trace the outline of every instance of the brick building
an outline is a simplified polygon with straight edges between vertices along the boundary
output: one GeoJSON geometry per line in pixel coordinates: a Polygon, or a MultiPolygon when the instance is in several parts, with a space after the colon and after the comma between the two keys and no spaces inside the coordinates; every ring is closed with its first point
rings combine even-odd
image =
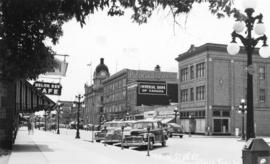
{"type": "MultiPolygon", "coordinates": [[[[178,108],[180,112],[181,123],[184,127],[185,131],[191,131],[195,133],[204,133],[208,130],[213,134],[234,134],[237,127],[240,130],[242,124],[241,115],[237,111],[239,107],[241,99],[246,97],[247,73],[246,65],[247,61],[245,51],[242,47],[239,54],[232,56],[227,53],[226,45],[208,43],[198,47],[191,46],[188,51],[179,55],[176,59],[178,61],[179,79],[179,104],[178,108]]],[[[270,96],[269,92],[270,84],[270,78],[269,74],[270,70],[270,59],[262,59],[258,54],[258,49],[253,56],[253,62],[254,74],[253,78],[254,100],[254,116],[256,135],[270,135],[270,126],[269,122],[270,114],[270,96]]]]}
{"type": "Polygon", "coordinates": [[[109,77],[102,81],[104,88],[104,100],[103,104],[104,114],[107,120],[115,119],[124,118],[128,116],[133,116],[142,111],[138,111],[137,107],[145,105],[151,106],[158,105],[168,105],[172,102],[177,102],[177,91],[178,87],[177,82],[177,73],[171,72],[161,72],[159,66],[157,66],[154,71],[140,70],[136,70],[124,69],[109,77]]]}

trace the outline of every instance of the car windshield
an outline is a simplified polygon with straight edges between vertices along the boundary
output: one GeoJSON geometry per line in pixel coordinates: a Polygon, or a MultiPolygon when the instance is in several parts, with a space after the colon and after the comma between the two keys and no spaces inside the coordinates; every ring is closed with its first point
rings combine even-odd
{"type": "Polygon", "coordinates": [[[132,127],[134,123],[132,122],[125,122],[125,125],[123,126],[128,127],[132,127]]]}
{"type": "Polygon", "coordinates": [[[122,123],[105,123],[105,126],[108,127],[120,127],[124,124],[122,123]]]}
{"type": "Polygon", "coordinates": [[[181,126],[175,123],[171,123],[169,124],[173,127],[181,128],[181,126]]]}
{"type": "Polygon", "coordinates": [[[133,128],[138,129],[146,129],[149,125],[152,130],[153,123],[151,122],[136,122],[138,123],[134,123],[133,128]]]}

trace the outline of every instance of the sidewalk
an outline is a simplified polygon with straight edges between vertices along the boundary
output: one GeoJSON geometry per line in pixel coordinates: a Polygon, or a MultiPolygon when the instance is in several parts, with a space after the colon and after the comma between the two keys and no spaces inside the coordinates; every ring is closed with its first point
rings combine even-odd
{"type": "Polygon", "coordinates": [[[14,148],[10,156],[8,164],[74,164],[103,164],[107,163],[114,164],[127,164],[125,163],[134,164],[147,164],[151,163],[160,164],[168,163],[168,161],[153,158],[147,157],[145,153],[141,153],[131,150],[123,150],[119,147],[111,146],[105,146],[99,143],[93,143],[86,141],[82,139],[75,139],[70,137],[72,136],[58,135],[48,132],[40,131],[36,130],[34,135],[28,135],[28,131],[25,129],[20,129],[15,143],[14,148]]]}

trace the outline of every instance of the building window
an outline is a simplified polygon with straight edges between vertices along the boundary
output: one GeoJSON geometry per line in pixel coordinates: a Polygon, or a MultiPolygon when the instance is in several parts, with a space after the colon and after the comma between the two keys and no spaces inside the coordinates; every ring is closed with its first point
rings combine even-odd
{"type": "Polygon", "coordinates": [[[219,111],[213,111],[213,116],[214,116],[218,117],[221,116],[221,112],[219,111]]]}
{"type": "Polygon", "coordinates": [[[187,102],[188,100],[188,89],[185,89],[181,90],[181,102],[187,102]]]}
{"type": "Polygon", "coordinates": [[[200,87],[196,87],[196,100],[204,100],[205,98],[205,86],[198,86],[200,87]]]}
{"type": "Polygon", "coordinates": [[[190,88],[190,101],[194,101],[194,93],[193,88],[190,88]]]}
{"type": "Polygon", "coordinates": [[[225,117],[230,117],[230,111],[222,111],[222,116],[225,117]]]}
{"type": "Polygon", "coordinates": [[[192,66],[194,65],[190,66],[190,78],[191,80],[194,79],[194,66],[192,66]]]}
{"type": "Polygon", "coordinates": [[[196,78],[204,77],[205,75],[205,62],[201,63],[200,63],[196,65],[196,78]]]}
{"type": "Polygon", "coordinates": [[[259,102],[263,103],[264,101],[265,103],[265,97],[266,93],[265,95],[265,89],[260,89],[259,92],[260,92],[259,95],[259,102]]]}
{"type": "Polygon", "coordinates": [[[264,80],[265,78],[265,66],[260,66],[259,69],[259,79],[264,80]]]}
{"type": "Polygon", "coordinates": [[[182,69],[181,69],[180,73],[181,71],[181,81],[187,81],[188,75],[188,68],[184,68],[182,69]]]}

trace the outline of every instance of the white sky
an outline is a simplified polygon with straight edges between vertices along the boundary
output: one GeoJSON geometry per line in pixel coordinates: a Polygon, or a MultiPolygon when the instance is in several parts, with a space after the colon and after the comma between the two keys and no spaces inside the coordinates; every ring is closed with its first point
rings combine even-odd
{"type": "MultiPolygon", "coordinates": [[[[177,19],[183,26],[175,26],[175,31],[174,29],[172,16],[168,14],[168,11],[159,10],[149,19],[147,24],[140,25],[133,23],[128,12],[123,17],[108,17],[106,12],[98,12],[94,15],[90,15],[85,26],[81,29],[80,24],[73,20],[63,25],[64,34],[57,45],[53,46],[53,50],[60,54],[66,54],[70,55],[67,59],[69,66],[67,72],[67,76],[61,79],[61,83],[63,87],[61,96],[48,96],[54,100],[67,100],[71,101],[75,100],[75,95],[79,94],[84,94],[84,84],[90,84],[90,78],[99,62],[101,57],[105,58],[104,61],[108,67],[111,75],[125,68],[132,69],[153,70],[158,63],[163,71],[168,71],[177,72],[177,63],[175,59],[179,54],[187,51],[191,44],[198,46],[208,43],[215,43],[226,44],[231,41],[231,35],[234,18],[227,18],[219,19],[210,13],[206,5],[195,5],[191,12],[187,15],[182,15],[177,19]],[[92,68],[86,65],[92,62],[92,68]]],[[[266,29],[270,29],[270,11],[269,13],[270,4],[270,0],[257,0],[258,3],[255,14],[262,13],[264,17],[263,19],[266,29]]],[[[57,80],[41,78],[47,82],[58,82],[57,80]]],[[[236,0],[236,6],[241,6],[241,0],[236,0]]],[[[270,37],[268,30],[266,35],[270,37]]]]}

